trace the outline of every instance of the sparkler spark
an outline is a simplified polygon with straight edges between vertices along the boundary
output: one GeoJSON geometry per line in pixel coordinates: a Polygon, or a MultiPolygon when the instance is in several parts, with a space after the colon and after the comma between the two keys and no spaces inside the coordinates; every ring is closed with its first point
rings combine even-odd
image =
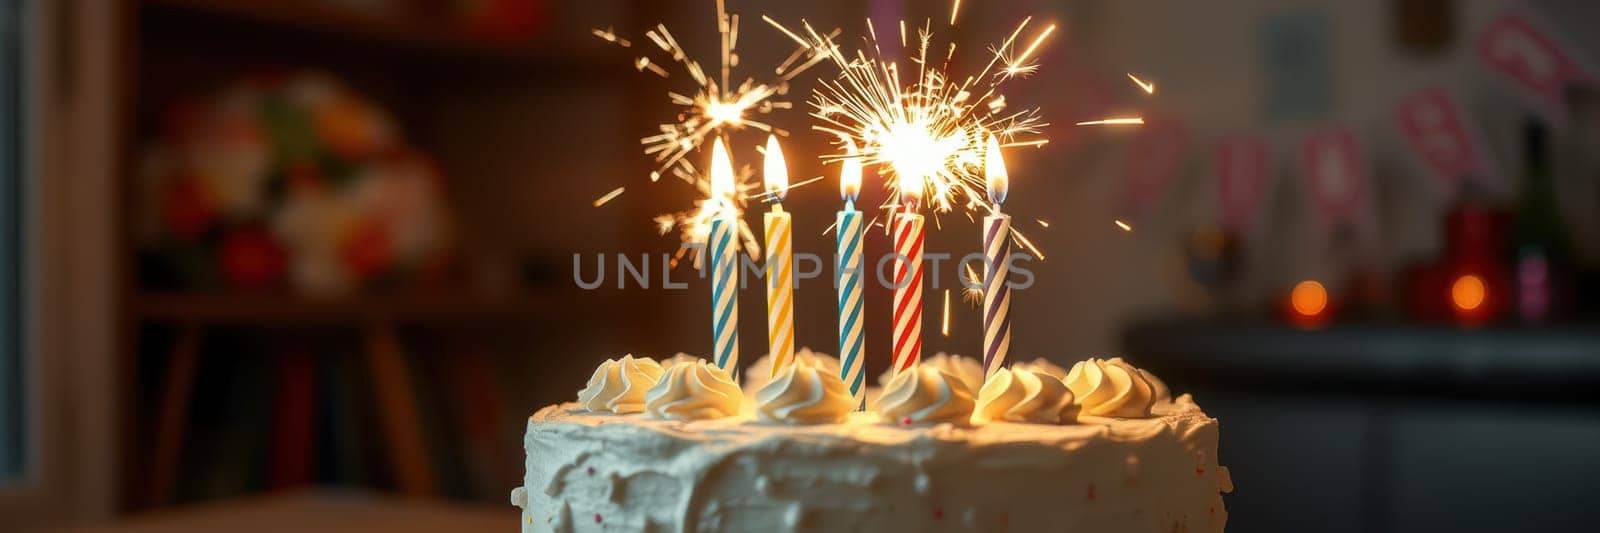
{"type": "MultiPolygon", "coordinates": [[[[934,45],[928,22],[916,29],[913,43],[904,20],[900,21],[900,42],[909,61],[895,61],[882,52],[888,42],[881,41],[869,18],[864,47],[848,52],[802,20],[801,31],[784,31],[789,34],[806,36],[809,47],[835,64],[841,72],[835,79],[820,82],[812,97],[813,115],[820,123],[812,128],[837,136],[840,148],[851,142],[859,148],[857,153],[823,156],[824,161],[854,159],[864,166],[876,165],[889,193],[883,207],[893,210],[909,192],[919,197],[937,214],[954,210],[994,212],[994,205],[986,198],[983,165],[985,135],[994,135],[1005,147],[1036,146],[1048,141],[1036,138],[1045,124],[1037,108],[1009,111],[1001,89],[1005,82],[1036,69],[1032,62],[1041,46],[1056,28],[1050,24],[1025,39],[1032,17],[1023,19],[1008,36],[990,49],[991,56],[983,68],[970,76],[947,71],[954,49],[934,45]]],[[[1013,238],[1043,259],[1020,232],[1013,230],[1013,238]]],[[[959,12],[959,4],[951,10],[952,26],[959,12]]]]}
{"type": "MultiPolygon", "coordinates": [[[[657,133],[641,138],[644,153],[653,157],[657,166],[649,176],[653,183],[668,174],[696,187],[702,197],[709,192],[708,177],[696,169],[690,157],[711,139],[732,134],[747,128],[784,136],[789,133],[764,119],[776,110],[791,109],[794,103],[783,99],[792,79],[825,60],[825,54],[809,48],[804,41],[791,34],[800,45],[786,60],[774,68],[772,79],[758,81],[751,76],[735,83],[734,67],[739,63],[738,44],[740,16],[727,11],[724,0],[716,0],[716,24],[720,53],[715,71],[710,72],[688,53],[665,25],[658,24],[644,34],[649,44],[641,46],[645,54],[656,53],[665,56],[661,61],[642,54],[634,60],[634,69],[670,79],[675,73],[687,76],[694,86],[690,92],[667,91],[667,99],[679,109],[673,120],[658,124],[657,133]]],[[[702,201],[693,209],[656,217],[656,225],[665,233],[678,228],[683,242],[704,242],[710,210],[702,201]]],[[[744,196],[760,186],[749,182],[754,173],[742,167],[736,175],[736,197],[741,210],[744,196]]],[[[740,217],[740,232],[746,253],[757,254],[760,247],[747,223],[740,217]]],[[[596,37],[624,48],[633,48],[630,41],[607,28],[591,30],[596,37]]]]}
{"type": "Polygon", "coordinates": [[[1127,76],[1147,94],[1154,94],[1155,90],[1154,84],[1143,81],[1132,73],[1128,73],[1127,76]]]}
{"type": "Polygon", "coordinates": [[[1121,220],[1114,220],[1115,225],[1116,225],[1125,232],[1131,232],[1133,228],[1125,222],[1121,220]]]}
{"type": "Polygon", "coordinates": [[[982,302],[983,296],[982,279],[978,277],[977,273],[970,265],[965,265],[965,278],[966,282],[963,287],[963,301],[969,304],[973,307],[977,307],[982,302]]]}
{"type": "Polygon", "coordinates": [[[625,192],[625,187],[619,187],[593,201],[592,205],[597,208],[602,206],[619,196],[625,192]]]}
{"type": "Polygon", "coordinates": [[[1117,125],[1141,125],[1145,123],[1142,117],[1128,117],[1126,118],[1112,118],[1079,122],[1074,125],[1079,126],[1117,125]]]}
{"type": "Polygon", "coordinates": [[[950,290],[945,288],[943,298],[943,314],[941,330],[942,336],[948,337],[950,334],[949,323],[950,325],[950,290]]]}

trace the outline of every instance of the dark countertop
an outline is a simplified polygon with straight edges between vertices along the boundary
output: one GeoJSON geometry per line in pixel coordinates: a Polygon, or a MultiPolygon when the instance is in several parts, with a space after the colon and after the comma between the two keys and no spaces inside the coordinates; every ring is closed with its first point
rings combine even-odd
{"type": "Polygon", "coordinates": [[[1577,324],[1536,328],[1504,327],[1466,329],[1442,325],[1383,324],[1340,324],[1318,329],[1303,329],[1265,321],[1175,318],[1134,322],[1123,333],[1122,344],[1131,361],[1159,372],[1175,373],[1241,389],[1292,393],[1305,390],[1345,393],[1383,393],[1431,396],[1458,396],[1596,402],[1600,388],[1600,324],[1577,324]]]}

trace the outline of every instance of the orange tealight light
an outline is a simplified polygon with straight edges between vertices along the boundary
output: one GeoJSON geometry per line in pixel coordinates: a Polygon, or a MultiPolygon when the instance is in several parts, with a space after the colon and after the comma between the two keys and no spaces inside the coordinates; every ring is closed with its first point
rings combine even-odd
{"type": "Polygon", "coordinates": [[[1316,325],[1325,320],[1329,305],[1329,295],[1323,284],[1314,280],[1304,280],[1294,285],[1290,293],[1290,307],[1291,317],[1294,321],[1303,325],[1316,325]]]}
{"type": "Polygon", "coordinates": [[[1487,297],[1487,287],[1482,277],[1470,274],[1457,277],[1452,284],[1450,292],[1451,302],[1458,311],[1474,311],[1483,306],[1487,297]]]}
{"type": "Polygon", "coordinates": [[[1492,313],[1489,300],[1492,296],[1485,278],[1476,274],[1465,274],[1455,277],[1449,288],[1449,299],[1452,310],[1457,318],[1465,324],[1474,324],[1482,322],[1488,319],[1492,313]]]}

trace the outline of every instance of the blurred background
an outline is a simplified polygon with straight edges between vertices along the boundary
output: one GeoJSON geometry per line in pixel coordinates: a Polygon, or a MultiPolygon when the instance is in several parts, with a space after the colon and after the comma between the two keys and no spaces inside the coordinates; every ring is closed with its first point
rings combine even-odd
{"type": "MultiPolygon", "coordinates": [[[[603,287],[585,292],[574,283],[575,256],[592,278],[596,254],[648,254],[653,280],[680,241],[657,230],[657,215],[691,208],[701,193],[672,177],[654,183],[639,140],[678,113],[667,93],[695,90],[680,70],[663,79],[636,62],[658,22],[707,66],[717,58],[714,0],[59,0],[0,0],[0,512],[13,524],[95,530],[509,529],[516,516],[505,495],[521,481],[524,418],[539,406],[568,400],[604,358],[709,352],[707,283],[684,265],[668,274],[686,290],[603,287]],[[596,27],[633,41],[629,49],[595,36],[596,27]]],[[[1587,499],[1600,491],[1600,411],[1600,184],[1600,4],[1581,0],[969,1],[953,28],[945,0],[727,1],[741,17],[738,72],[762,80],[795,46],[758,16],[840,30],[854,47],[869,16],[883,29],[904,18],[958,44],[957,67],[971,68],[1026,15],[1061,26],[1038,55],[1040,70],[1005,87],[1012,108],[1041,107],[1048,145],[1007,151],[1013,193],[1007,207],[1043,254],[1033,287],[1014,296],[1014,360],[1044,357],[1064,365],[1091,356],[1123,355],[1194,396],[1224,426],[1220,461],[1233,471],[1230,531],[1474,531],[1595,529],[1600,513],[1587,499]],[[1144,127],[1077,127],[1079,121],[1142,115],[1144,127]]],[[[830,253],[836,170],[815,158],[835,150],[806,115],[814,79],[837,73],[824,64],[787,86],[788,109],[762,118],[783,130],[792,181],[827,176],[788,195],[798,252],[830,253]]],[[[926,352],[977,353],[981,326],[947,262],[927,300],[926,352]],[[948,333],[935,327],[950,300],[948,333]]],[[[803,283],[796,295],[798,345],[835,352],[834,293],[826,277],[803,283]]],[[[887,367],[889,291],[867,293],[869,376],[887,367]]],[[[960,256],[978,250],[977,225],[947,214],[929,236],[928,251],[960,256]]],[[[755,166],[764,132],[738,131],[730,138],[735,164],[755,166]]],[[[744,306],[746,359],[763,353],[761,305],[744,306]]],[[[867,258],[890,251],[882,232],[869,232],[867,258]]],[[[870,173],[862,204],[884,200],[870,173]]]]}

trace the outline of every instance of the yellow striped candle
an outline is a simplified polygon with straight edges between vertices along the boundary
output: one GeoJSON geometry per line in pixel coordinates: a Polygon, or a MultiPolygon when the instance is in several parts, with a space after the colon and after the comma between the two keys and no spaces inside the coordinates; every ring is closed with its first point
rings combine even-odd
{"type": "Polygon", "coordinates": [[[707,245],[709,260],[706,267],[710,269],[712,282],[714,347],[713,360],[718,367],[738,379],[738,316],[737,293],[739,286],[738,244],[737,239],[738,215],[731,198],[734,191],[732,164],[721,138],[714,142],[711,166],[711,201],[719,203],[715,217],[711,220],[707,245]]]}
{"type": "Polygon", "coordinates": [[[775,136],[769,136],[764,158],[764,183],[773,203],[772,210],[764,215],[765,239],[765,275],[767,283],[767,310],[769,341],[769,355],[772,359],[771,374],[773,378],[794,360],[793,296],[792,215],[782,209],[788,183],[784,158],[775,136]]]}

